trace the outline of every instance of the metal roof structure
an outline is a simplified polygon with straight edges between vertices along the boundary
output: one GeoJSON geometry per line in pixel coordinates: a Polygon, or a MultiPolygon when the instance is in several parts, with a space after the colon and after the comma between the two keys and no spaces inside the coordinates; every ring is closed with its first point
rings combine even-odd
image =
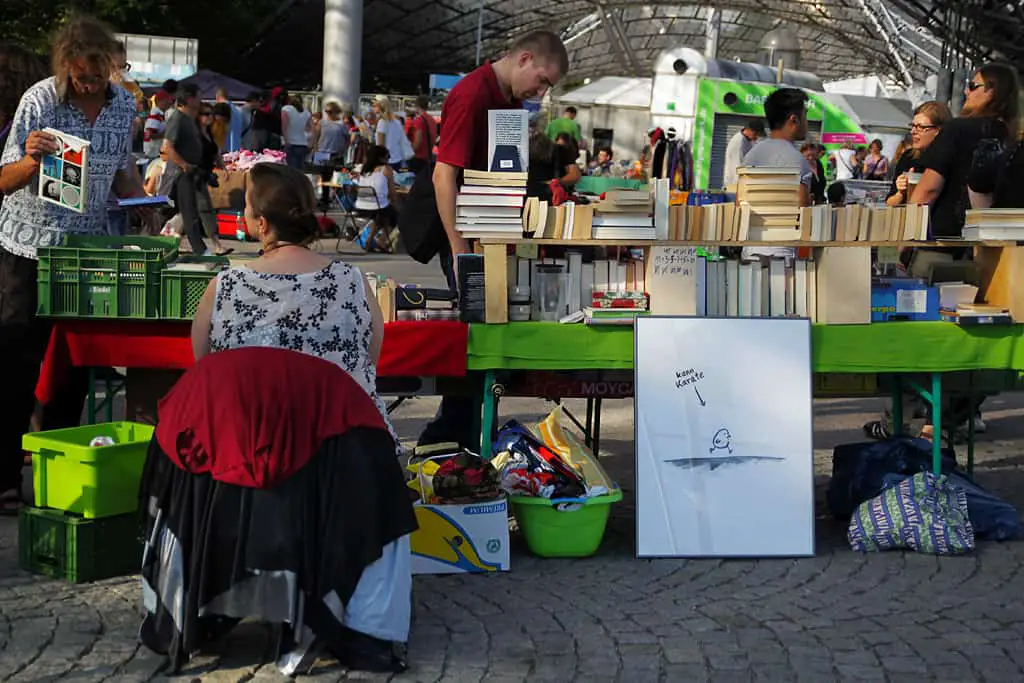
{"type": "MultiPolygon", "coordinates": [[[[572,80],[605,75],[651,76],[653,61],[662,50],[682,46],[703,50],[711,4],[699,1],[619,0],[364,0],[363,71],[364,89],[378,83],[423,83],[429,73],[467,72],[479,61],[500,54],[517,34],[542,28],[559,31],[570,50],[572,80]]],[[[761,39],[781,22],[798,36],[802,60],[795,67],[826,79],[877,73],[900,85],[918,83],[941,66],[1000,57],[1024,66],[1024,44],[1017,38],[1024,29],[1024,0],[870,0],[726,0],[714,6],[721,15],[718,58],[757,62],[761,39]]],[[[251,78],[257,74],[266,82],[317,84],[320,78],[324,0],[286,0],[258,44],[249,49],[240,62],[240,75],[251,78]]]]}

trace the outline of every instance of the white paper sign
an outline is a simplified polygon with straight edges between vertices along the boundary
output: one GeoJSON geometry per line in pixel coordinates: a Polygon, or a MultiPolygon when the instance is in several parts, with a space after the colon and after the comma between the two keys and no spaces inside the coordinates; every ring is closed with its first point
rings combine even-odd
{"type": "Polygon", "coordinates": [[[637,553],[639,557],[805,556],[814,554],[814,522],[810,322],[805,319],[711,318],[650,317],[635,321],[635,386],[637,553]]]}

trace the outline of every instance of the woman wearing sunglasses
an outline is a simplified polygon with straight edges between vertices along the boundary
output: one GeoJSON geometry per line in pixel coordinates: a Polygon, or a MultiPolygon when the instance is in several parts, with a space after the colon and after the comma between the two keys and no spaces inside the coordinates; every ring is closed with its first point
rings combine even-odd
{"type": "Polygon", "coordinates": [[[893,170],[893,180],[886,203],[891,206],[899,206],[907,203],[912,185],[911,180],[919,180],[922,170],[921,161],[923,153],[933,144],[945,124],[952,118],[948,105],[937,101],[928,101],[915,108],[910,129],[910,144],[898,157],[893,170]]]}
{"type": "Polygon", "coordinates": [[[1000,139],[1007,143],[1016,139],[1019,126],[1019,81],[1015,69],[1007,64],[990,63],[978,70],[965,88],[966,99],[961,115],[944,126],[934,142],[922,157],[921,166],[925,169],[921,181],[914,191],[910,201],[916,204],[931,204],[931,231],[936,238],[960,238],[967,210],[969,206],[967,183],[975,150],[982,139],[1000,139]]]}

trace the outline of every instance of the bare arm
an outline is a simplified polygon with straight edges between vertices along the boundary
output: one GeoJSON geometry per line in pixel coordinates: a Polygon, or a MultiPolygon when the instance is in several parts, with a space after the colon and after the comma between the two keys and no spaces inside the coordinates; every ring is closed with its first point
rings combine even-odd
{"type": "Polygon", "coordinates": [[[945,182],[944,177],[933,169],[927,169],[924,173],[911,198],[911,203],[916,204],[932,204],[939,196],[944,188],[945,182]]]}
{"type": "Polygon", "coordinates": [[[386,134],[378,132],[376,135],[376,144],[380,146],[386,146],[386,134]]]}
{"type": "Polygon", "coordinates": [[[470,253],[468,242],[456,231],[456,197],[458,189],[457,181],[459,168],[440,161],[435,166],[433,177],[437,207],[454,256],[463,253],[470,253]]]}
{"type": "Polygon", "coordinates": [[[991,208],[994,200],[994,194],[984,194],[975,192],[969,189],[968,191],[972,210],[973,209],[986,209],[991,208]]]}
{"type": "Polygon", "coordinates": [[[364,293],[371,316],[370,357],[375,367],[378,364],[380,357],[383,342],[385,321],[377,299],[371,295],[373,291],[370,286],[368,281],[364,278],[364,293]]]}
{"type": "Polygon", "coordinates": [[[582,176],[580,169],[576,164],[569,164],[566,169],[566,173],[559,180],[562,185],[568,187],[574,186],[579,181],[582,176]]]}
{"type": "Polygon", "coordinates": [[[395,193],[394,174],[393,169],[389,166],[384,167],[383,173],[387,180],[389,204],[393,204],[395,200],[395,193]]]}
{"type": "Polygon", "coordinates": [[[193,321],[191,331],[192,346],[195,360],[199,360],[210,353],[210,335],[212,324],[212,315],[216,294],[217,283],[219,278],[213,278],[210,282],[199,303],[193,321]]]}
{"type": "Polygon", "coordinates": [[[166,151],[168,156],[168,160],[176,165],[184,171],[189,171],[193,169],[192,165],[187,162],[178,154],[170,140],[165,139],[162,145],[162,149],[166,151]]]}
{"type": "Polygon", "coordinates": [[[38,171],[42,156],[56,151],[56,140],[52,135],[39,131],[32,131],[28,136],[25,143],[25,156],[21,159],[0,168],[0,194],[10,194],[27,186],[33,179],[38,171]]]}

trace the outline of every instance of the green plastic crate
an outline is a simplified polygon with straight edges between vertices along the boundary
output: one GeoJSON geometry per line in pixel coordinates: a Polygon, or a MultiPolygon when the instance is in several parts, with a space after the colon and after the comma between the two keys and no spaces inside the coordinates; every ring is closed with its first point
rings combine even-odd
{"type": "Polygon", "coordinates": [[[128,422],[112,422],[23,435],[23,448],[32,453],[33,484],[36,506],[73,512],[88,519],[107,517],[133,512],[137,509],[139,485],[149,443],[155,430],[153,426],[128,422]],[[110,436],[116,445],[104,447],[90,447],[89,443],[97,436],[110,436]]]}
{"type": "Polygon", "coordinates": [[[191,320],[194,316],[200,301],[208,286],[209,281],[230,265],[229,258],[220,256],[187,256],[178,259],[166,267],[161,273],[162,318],[171,319],[186,319],[191,320]],[[213,270],[179,270],[175,268],[182,266],[188,267],[196,265],[213,265],[213,270]]]}
{"type": "Polygon", "coordinates": [[[62,246],[38,248],[38,315],[53,317],[104,318],[160,318],[160,273],[166,263],[177,257],[179,241],[175,238],[134,236],[118,237],[83,235],[67,235],[62,246]]]}
{"type": "Polygon", "coordinates": [[[19,511],[19,565],[23,570],[75,583],[80,583],[138,573],[141,567],[142,549],[138,516],[132,513],[103,519],[89,520],[59,511],[25,507],[19,511]]]}

